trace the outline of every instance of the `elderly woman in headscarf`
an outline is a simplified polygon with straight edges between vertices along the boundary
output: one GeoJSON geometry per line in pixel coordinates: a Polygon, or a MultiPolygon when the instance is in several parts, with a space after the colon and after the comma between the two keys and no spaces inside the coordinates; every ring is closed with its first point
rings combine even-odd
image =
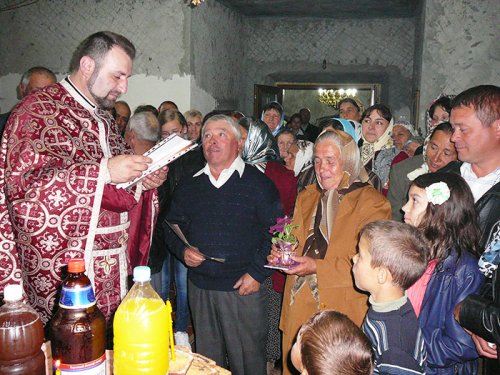
{"type": "Polygon", "coordinates": [[[276,136],[284,127],[284,113],[283,108],[280,103],[274,101],[265,105],[262,112],[261,116],[261,120],[267,125],[273,136],[276,136]]]}
{"type": "MultiPolygon", "coordinates": [[[[367,311],[367,296],[355,289],[351,275],[352,258],[355,254],[360,229],[366,224],[372,221],[391,218],[390,203],[362,177],[362,166],[359,150],[353,138],[343,131],[332,130],[321,133],[314,144],[314,167],[317,178],[317,184],[310,185],[298,195],[292,223],[297,226],[293,232],[299,242],[298,255],[293,258],[297,264],[285,271],[288,275],[285,287],[280,326],[283,333],[283,374],[291,374],[287,366],[287,356],[300,326],[315,312],[327,309],[334,309],[345,314],[360,326],[367,311]]],[[[267,260],[272,263],[279,263],[279,253],[274,247],[267,260]]]]}
{"type": "Polygon", "coordinates": [[[410,137],[416,134],[414,127],[411,123],[405,121],[401,121],[394,124],[391,136],[393,143],[393,147],[387,148],[380,150],[374,161],[372,170],[380,179],[382,186],[382,193],[387,196],[389,174],[393,161],[399,154],[403,154],[407,159],[407,155],[403,150],[403,146],[410,137]]]}
{"type": "MultiPolygon", "coordinates": [[[[289,170],[280,162],[279,151],[277,142],[264,122],[252,120],[254,119],[247,117],[239,121],[240,126],[244,143],[242,151],[242,158],[246,163],[254,166],[262,172],[273,181],[279,193],[283,209],[284,214],[288,216],[292,215],[297,193],[296,186],[297,180],[293,172],[289,170]]],[[[279,323],[280,311],[285,280],[285,276],[281,273],[277,271],[271,275],[271,278],[267,278],[262,285],[267,290],[268,296],[268,334],[266,346],[266,356],[268,364],[268,368],[273,368],[275,363],[281,356],[281,339],[279,329],[279,323]]]]}
{"type": "Polygon", "coordinates": [[[393,119],[390,109],[384,105],[380,104],[376,104],[366,109],[362,116],[362,130],[361,139],[358,143],[361,151],[361,158],[362,162],[370,176],[371,183],[380,191],[382,191],[382,184],[380,180],[380,176],[376,176],[374,169],[374,164],[377,157],[381,150],[393,147],[393,142],[391,136],[393,128],[393,119]]]}

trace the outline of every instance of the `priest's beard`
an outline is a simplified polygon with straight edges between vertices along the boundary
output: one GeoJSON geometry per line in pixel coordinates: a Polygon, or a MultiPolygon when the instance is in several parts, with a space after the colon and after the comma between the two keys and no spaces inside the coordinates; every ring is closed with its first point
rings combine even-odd
{"type": "Polygon", "coordinates": [[[96,68],[92,74],[87,84],[88,89],[98,107],[105,110],[109,110],[114,108],[115,103],[120,94],[118,92],[115,98],[107,98],[112,92],[111,90],[106,97],[101,97],[94,93],[93,89],[98,76],[100,70],[97,65],[96,68]]]}

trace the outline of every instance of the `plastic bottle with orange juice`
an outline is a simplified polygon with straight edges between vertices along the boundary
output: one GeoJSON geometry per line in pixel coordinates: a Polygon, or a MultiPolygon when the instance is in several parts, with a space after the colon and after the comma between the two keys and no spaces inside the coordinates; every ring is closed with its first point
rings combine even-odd
{"type": "Polygon", "coordinates": [[[166,306],[161,298],[150,285],[150,267],[141,266],[134,268],[134,285],[121,303],[116,312],[113,323],[114,337],[114,375],[134,375],[138,374],[161,375],[167,374],[169,365],[169,339],[172,329],[166,306]]]}

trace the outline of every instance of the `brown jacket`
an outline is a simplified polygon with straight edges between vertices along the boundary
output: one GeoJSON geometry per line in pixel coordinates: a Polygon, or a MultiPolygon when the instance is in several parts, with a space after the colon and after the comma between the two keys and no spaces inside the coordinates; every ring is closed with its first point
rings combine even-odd
{"type": "MultiPolygon", "coordinates": [[[[371,186],[365,186],[347,193],[340,202],[325,258],[317,261],[317,275],[321,310],[328,309],[334,309],[343,313],[360,326],[368,308],[366,294],[355,291],[352,273],[352,257],[356,254],[359,231],[364,225],[372,221],[391,218],[391,207],[386,198],[371,186]]],[[[280,328],[283,332],[283,358],[285,362],[296,334],[301,325],[310,318],[312,314],[318,311],[317,305],[307,284],[299,291],[292,306],[290,306],[290,295],[296,276],[287,276],[283,299],[283,304],[280,324],[280,328]]],[[[294,230],[300,245],[299,253],[303,252],[303,247],[312,218],[316,211],[320,196],[320,193],[316,185],[309,185],[298,197],[292,222],[300,226],[294,230]]]]}

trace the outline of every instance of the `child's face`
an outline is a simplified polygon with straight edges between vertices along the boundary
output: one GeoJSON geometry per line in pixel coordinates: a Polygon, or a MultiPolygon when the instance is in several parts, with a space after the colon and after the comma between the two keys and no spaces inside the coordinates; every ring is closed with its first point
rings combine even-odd
{"type": "Polygon", "coordinates": [[[299,331],[296,342],[294,344],[291,351],[291,359],[292,363],[297,370],[302,373],[303,373],[303,366],[301,358],[300,348],[301,342],[301,335],[302,337],[301,331],[299,331]]]}
{"type": "Polygon", "coordinates": [[[418,227],[421,222],[426,210],[428,205],[428,201],[425,189],[412,185],[409,190],[409,200],[402,208],[405,214],[404,219],[405,223],[409,224],[413,226],[418,227]]]}
{"type": "Polygon", "coordinates": [[[378,284],[377,278],[378,272],[378,268],[373,268],[371,265],[372,258],[369,249],[369,243],[365,236],[361,236],[358,245],[358,253],[353,258],[353,272],[356,286],[360,289],[372,293],[374,289],[378,284]]]}

